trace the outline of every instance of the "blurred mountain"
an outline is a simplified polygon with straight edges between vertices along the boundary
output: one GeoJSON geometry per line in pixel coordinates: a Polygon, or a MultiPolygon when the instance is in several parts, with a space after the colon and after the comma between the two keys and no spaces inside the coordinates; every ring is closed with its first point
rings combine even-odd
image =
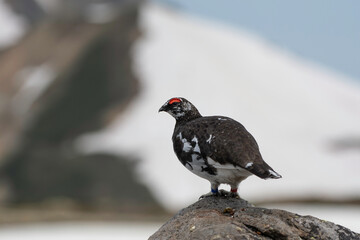
{"type": "Polygon", "coordinates": [[[39,4],[34,0],[6,0],[6,3],[12,8],[14,12],[25,18],[28,24],[33,25],[43,20],[46,14],[45,12],[39,4]]]}
{"type": "MultiPolygon", "coordinates": [[[[80,204],[102,207],[114,207],[122,210],[136,205],[138,211],[161,209],[147,188],[137,180],[135,172],[136,165],[131,156],[116,156],[108,154],[82,155],[75,150],[73,142],[79,135],[100,129],[107,125],[123,110],[136,94],[138,90],[138,83],[132,69],[132,60],[130,56],[130,48],[139,35],[137,24],[139,1],[106,1],[106,4],[113,2],[120,2],[124,4],[117,4],[112,18],[97,24],[90,23],[81,18],[53,17],[43,11],[35,1],[9,1],[11,6],[31,23],[37,22],[18,44],[3,51],[0,55],[0,100],[0,153],[1,203],[8,204],[39,203],[57,198],[70,200],[80,204]]],[[[64,5],[81,3],[85,9],[94,1],[63,1],[64,5]]]]}
{"type": "Polygon", "coordinates": [[[14,12],[26,19],[27,23],[30,25],[34,25],[48,18],[55,19],[63,21],[74,20],[80,20],[86,18],[86,16],[92,13],[98,9],[110,9],[114,12],[118,12],[122,10],[126,4],[131,4],[139,2],[138,0],[134,1],[130,0],[50,0],[52,1],[44,0],[4,0],[11,8],[14,12]]]}

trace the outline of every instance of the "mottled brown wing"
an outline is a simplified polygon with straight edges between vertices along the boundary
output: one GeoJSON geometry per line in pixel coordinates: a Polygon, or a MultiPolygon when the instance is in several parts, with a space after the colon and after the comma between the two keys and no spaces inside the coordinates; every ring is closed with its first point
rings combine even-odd
{"type": "Polygon", "coordinates": [[[262,158],[258,145],[253,137],[245,128],[242,124],[228,117],[216,116],[211,117],[204,117],[192,121],[187,124],[187,129],[195,129],[189,132],[190,133],[189,137],[196,134],[199,141],[201,151],[204,157],[208,157],[221,164],[231,163],[235,166],[239,166],[245,169],[261,178],[272,178],[272,172],[276,173],[262,158]]]}

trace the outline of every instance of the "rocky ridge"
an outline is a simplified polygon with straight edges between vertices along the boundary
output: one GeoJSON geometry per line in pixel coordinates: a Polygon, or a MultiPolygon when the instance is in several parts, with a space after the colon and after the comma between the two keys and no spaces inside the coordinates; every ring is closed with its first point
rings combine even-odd
{"type": "Polygon", "coordinates": [[[311,216],[304,216],[278,209],[268,209],[254,206],[245,200],[223,197],[207,197],[181,210],[148,239],[150,240],[169,239],[254,239],[263,240],[275,239],[279,240],[284,239],[298,240],[307,239],[340,239],[338,240],[360,239],[360,234],[354,232],[342,226],[311,216]]]}

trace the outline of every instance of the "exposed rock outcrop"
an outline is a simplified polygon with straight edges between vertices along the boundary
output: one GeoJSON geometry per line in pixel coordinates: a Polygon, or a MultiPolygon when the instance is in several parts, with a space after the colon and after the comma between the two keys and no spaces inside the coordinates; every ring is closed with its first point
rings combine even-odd
{"type": "Polygon", "coordinates": [[[298,240],[307,239],[339,239],[343,240],[356,239],[360,239],[360,235],[342,226],[310,216],[301,216],[297,214],[277,209],[270,209],[255,207],[244,200],[224,197],[209,197],[199,201],[180,211],[149,238],[150,240],[169,239],[274,239],[278,240],[285,239],[298,240]]]}

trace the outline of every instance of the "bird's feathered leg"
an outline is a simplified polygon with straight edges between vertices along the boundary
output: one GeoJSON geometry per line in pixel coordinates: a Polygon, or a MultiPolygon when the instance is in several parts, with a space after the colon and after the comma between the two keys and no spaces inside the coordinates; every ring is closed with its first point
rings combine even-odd
{"type": "Polygon", "coordinates": [[[238,193],[238,189],[239,183],[234,183],[236,184],[230,184],[231,189],[229,195],[230,197],[235,198],[240,198],[239,194],[238,193]]]}
{"type": "Polygon", "coordinates": [[[230,193],[230,197],[235,198],[240,198],[240,197],[237,191],[238,191],[238,188],[236,187],[231,187],[230,193]]]}

